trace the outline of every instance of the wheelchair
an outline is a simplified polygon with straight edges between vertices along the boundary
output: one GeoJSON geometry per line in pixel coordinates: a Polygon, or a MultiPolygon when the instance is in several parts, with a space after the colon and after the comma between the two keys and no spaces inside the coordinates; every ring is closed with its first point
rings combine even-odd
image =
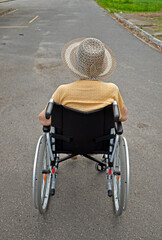
{"type": "Polygon", "coordinates": [[[51,196],[55,195],[56,180],[59,164],[77,155],[81,155],[86,158],[96,163],[95,168],[98,171],[106,173],[107,188],[108,196],[113,198],[115,216],[120,216],[126,209],[128,204],[130,175],[129,164],[129,156],[126,138],[122,136],[123,130],[121,122],[119,120],[119,109],[116,101],[104,108],[89,112],[83,112],[66,107],[56,103],[51,99],[47,105],[46,114],[47,119],[51,118],[51,126],[43,126],[43,130],[44,134],[39,138],[36,148],[33,170],[33,202],[36,209],[38,209],[41,214],[45,213],[47,209],[50,197],[51,196]],[[98,161],[97,157],[102,154],[104,159],[98,161]],[[60,154],[66,157],[60,158],[60,154]]]}

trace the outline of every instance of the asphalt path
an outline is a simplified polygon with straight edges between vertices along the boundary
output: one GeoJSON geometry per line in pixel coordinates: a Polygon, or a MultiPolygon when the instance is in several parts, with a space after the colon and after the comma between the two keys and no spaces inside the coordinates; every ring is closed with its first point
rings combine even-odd
{"type": "Polygon", "coordinates": [[[118,239],[125,240],[153,239],[160,240],[161,212],[161,174],[160,169],[162,133],[161,126],[162,110],[161,106],[162,96],[162,63],[161,54],[138,39],[120,25],[92,0],[48,0],[44,1],[18,0],[0,4],[1,8],[13,8],[15,11],[0,18],[0,97],[1,107],[0,111],[1,143],[0,155],[1,159],[0,183],[0,214],[1,218],[0,239],[7,240],[47,239],[62,240],[118,239]],[[117,60],[117,68],[113,76],[108,80],[118,85],[129,112],[129,119],[124,125],[124,133],[129,144],[131,171],[131,181],[129,205],[127,210],[120,218],[114,216],[112,199],[107,197],[105,173],[101,174],[95,171],[95,164],[81,157],[77,160],[71,160],[60,165],[55,196],[50,202],[48,212],[43,216],[33,207],[32,198],[32,176],[33,160],[37,141],[42,132],[37,116],[44,107],[56,88],[61,84],[76,80],[64,69],[60,55],[61,49],[67,41],[81,37],[96,37],[107,43],[114,52],[117,60]]]}

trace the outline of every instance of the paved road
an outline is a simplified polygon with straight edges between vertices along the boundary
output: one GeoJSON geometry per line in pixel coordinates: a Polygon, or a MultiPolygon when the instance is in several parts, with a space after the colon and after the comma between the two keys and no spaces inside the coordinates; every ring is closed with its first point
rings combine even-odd
{"type": "Polygon", "coordinates": [[[15,12],[0,18],[0,96],[1,108],[0,112],[1,122],[1,168],[0,173],[1,183],[0,187],[1,197],[0,211],[1,221],[0,239],[9,240],[45,239],[62,240],[118,239],[149,240],[155,239],[160,240],[160,227],[161,215],[160,208],[161,176],[160,172],[161,146],[161,119],[162,115],[161,106],[162,97],[161,92],[162,84],[161,79],[162,73],[160,53],[146,45],[117,23],[102,9],[92,0],[48,0],[44,1],[18,0],[2,4],[1,7],[15,8],[15,12]],[[95,171],[94,164],[80,157],[78,160],[65,163],[60,166],[55,197],[51,199],[49,209],[45,216],[41,216],[34,208],[32,202],[32,171],[36,142],[41,133],[41,128],[38,123],[37,115],[44,107],[58,85],[74,80],[64,68],[61,61],[60,52],[64,44],[72,38],[83,37],[96,37],[107,43],[114,50],[117,60],[117,70],[110,80],[118,85],[129,110],[129,120],[124,125],[125,135],[129,144],[131,164],[131,189],[128,209],[121,217],[116,218],[113,213],[112,200],[107,198],[105,174],[100,174],[95,171]],[[33,21],[36,16],[40,16],[33,21]]]}

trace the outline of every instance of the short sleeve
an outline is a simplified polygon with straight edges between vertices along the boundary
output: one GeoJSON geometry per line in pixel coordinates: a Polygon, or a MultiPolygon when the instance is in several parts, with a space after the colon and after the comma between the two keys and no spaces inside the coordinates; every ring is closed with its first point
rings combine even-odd
{"type": "Polygon", "coordinates": [[[55,102],[61,104],[60,102],[61,90],[61,86],[59,86],[54,93],[53,92],[52,98],[54,101],[55,102]]]}
{"type": "Polygon", "coordinates": [[[116,90],[117,90],[117,91],[115,95],[116,96],[115,99],[117,101],[119,109],[120,116],[119,119],[121,118],[121,110],[122,110],[124,106],[124,102],[121,95],[118,86],[116,90]]]}
{"type": "Polygon", "coordinates": [[[124,102],[121,95],[119,89],[118,91],[118,101],[117,99],[119,109],[121,112],[121,110],[124,106],[124,102]]]}
{"type": "MultiPolygon", "coordinates": [[[[60,102],[61,90],[62,92],[61,87],[60,85],[53,94],[51,98],[55,101],[54,102],[61,104],[60,102]]],[[[47,104],[44,110],[46,111],[48,105],[47,104]]]]}

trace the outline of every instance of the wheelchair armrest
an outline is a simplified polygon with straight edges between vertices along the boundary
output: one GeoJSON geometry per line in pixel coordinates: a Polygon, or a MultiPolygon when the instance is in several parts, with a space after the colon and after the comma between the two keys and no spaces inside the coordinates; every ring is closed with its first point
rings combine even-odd
{"type": "Polygon", "coordinates": [[[114,101],[113,104],[113,108],[114,120],[115,122],[119,122],[119,110],[118,105],[116,101],[114,101]]]}
{"type": "Polygon", "coordinates": [[[54,101],[55,100],[51,99],[50,100],[48,103],[45,114],[47,120],[48,119],[49,119],[51,115],[53,107],[54,101]]]}
{"type": "Polygon", "coordinates": [[[115,122],[115,128],[116,134],[121,135],[123,133],[123,129],[122,124],[119,120],[119,122],[115,122]]]}

